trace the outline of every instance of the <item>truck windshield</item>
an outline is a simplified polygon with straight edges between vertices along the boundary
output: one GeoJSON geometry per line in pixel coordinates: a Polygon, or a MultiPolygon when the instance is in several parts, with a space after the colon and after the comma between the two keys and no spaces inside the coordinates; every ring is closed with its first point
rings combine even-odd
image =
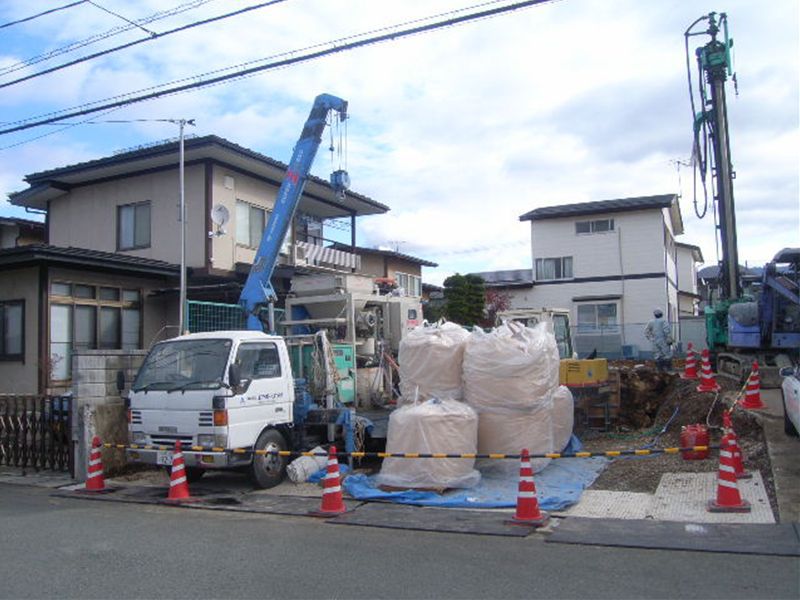
{"type": "Polygon", "coordinates": [[[132,387],[133,391],[202,389],[216,388],[220,386],[223,380],[232,342],[225,339],[204,339],[202,340],[170,341],[159,343],[151,350],[140,370],[132,387]]]}

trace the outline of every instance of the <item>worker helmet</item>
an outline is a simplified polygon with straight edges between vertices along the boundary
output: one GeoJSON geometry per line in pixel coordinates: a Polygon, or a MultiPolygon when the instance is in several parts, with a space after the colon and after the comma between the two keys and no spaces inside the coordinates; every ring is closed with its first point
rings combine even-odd
{"type": "Polygon", "coordinates": [[[657,318],[659,318],[663,316],[663,313],[661,309],[659,308],[655,308],[653,312],[654,316],[657,318]]]}

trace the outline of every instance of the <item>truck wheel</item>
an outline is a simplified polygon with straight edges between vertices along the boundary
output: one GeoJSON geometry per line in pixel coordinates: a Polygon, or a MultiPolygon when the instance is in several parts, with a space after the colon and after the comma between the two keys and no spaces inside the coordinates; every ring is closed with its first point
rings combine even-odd
{"type": "MultiPolygon", "coordinates": [[[[255,486],[260,489],[267,489],[278,485],[283,479],[288,461],[286,457],[268,454],[261,455],[257,454],[253,458],[253,462],[251,466],[251,477],[255,486]]],[[[255,450],[285,451],[287,447],[287,442],[281,433],[274,429],[267,429],[261,433],[255,445],[255,450]]]]}

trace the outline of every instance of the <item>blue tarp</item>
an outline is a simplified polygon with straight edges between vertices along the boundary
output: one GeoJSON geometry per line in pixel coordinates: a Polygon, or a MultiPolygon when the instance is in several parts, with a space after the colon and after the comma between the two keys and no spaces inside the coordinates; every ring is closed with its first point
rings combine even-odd
{"type": "MultiPolygon", "coordinates": [[[[480,485],[466,490],[453,490],[440,494],[435,492],[410,490],[391,492],[382,491],[375,485],[374,477],[361,474],[352,475],[344,479],[343,487],[354,499],[384,501],[423,506],[489,508],[504,508],[516,506],[518,486],[519,462],[491,459],[478,465],[482,475],[480,485]]],[[[545,510],[561,510],[579,501],[584,489],[590,486],[610,462],[605,457],[590,458],[570,458],[553,460],[545,469],[535,475],[537,494],[540,507],[545,510]]]]}

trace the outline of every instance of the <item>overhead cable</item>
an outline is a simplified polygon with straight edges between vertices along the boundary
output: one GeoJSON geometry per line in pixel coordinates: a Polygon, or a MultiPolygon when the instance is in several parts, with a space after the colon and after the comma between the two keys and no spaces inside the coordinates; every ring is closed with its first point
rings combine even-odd
{"type": "Polygon", "coordinates": [[[6,23],[0,25],[0,29],[9,27],[15,25],[33,20],[46,15],[80,5],[88,2],[88,0],[78,0],[67,4],[53,8],[34,15],[6,23]]]}
{"type": "Polygon", "coordinates": [[[160,33],[151,32],[150,37],[143,38],[70,61],[11,81],[0,84],[0,89],[7,87],[44,75],[125,49],[147,42],[162,38],[172,34],[188,30],[203,25],[240,15],[244,13],[287,1],[288,0],[271,0],[231,12],[192,23],[160,33]]]}
{"type": "Polygon", "coordinates": [[[99,9],[128,23],[128,24],[140,29],[151,36],[156,36],[155,32],[152,31],[127,18],[122,15],[104,7],[92,0],[87,0],[89,4],[99,9]]]}
{"type": "Polygon", "coordinates": [[[131,30],[140,25],[148,24],[198,8],[202,5],[219,0],[193,0],[164,11],[160,11],[136,20],[135,25],[117,26],[108,30],[68,44],[0,68],[0,75],[8,74],[51,59],[57,56],[68,53],[131,30]]]}
{"type": "MultiPolygon", "coordinates": [[[[488,18],[552,1],[553,0],[527,0],[510,4],[397,31],[393,26],[391,32],[369,38],[343,43],[344,40],[360,37],[364,34],[341,39],[313,47],[328,46],[327,48],[294,57],[295,52],[284,53],[288,58],[214,77],[160,90],[169,83],[145,89],[149,90],[159,90],[135,96],[135,92],[87,103],[76,108],[64,109],[36,117],[15,121],[17,125],[0,130],[0,135],[16,132],[79,116],[166,96],[228,82],[266,71],[314,60],[326,56],[423,33],[454,26],[477,20],[488,18]]],[[[179,81],[196,80],[206,75],[200,75],[179,81]]]]}

